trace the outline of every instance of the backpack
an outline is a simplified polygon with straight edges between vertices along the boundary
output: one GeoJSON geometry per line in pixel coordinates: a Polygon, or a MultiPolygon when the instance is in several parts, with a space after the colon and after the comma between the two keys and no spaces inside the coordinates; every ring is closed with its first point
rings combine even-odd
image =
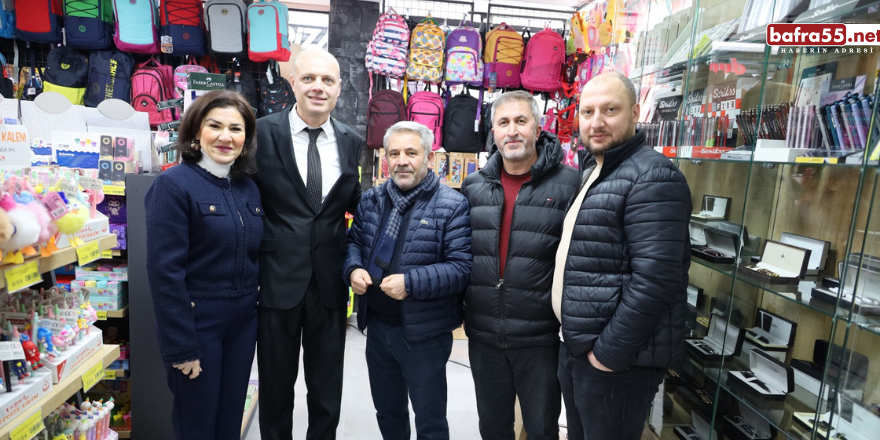
{"type": "Polygon", "coordinates": [[[248,43],[248,57],[255,62],[262,62],[273,60],[284,62],[288,61],[291,55],[288,34],[288,10],[286,6],[275,0],[255,0],[247,9],[248,43]]]}
{"type": "Polygon", "coordinates": [[[433,131],[435,139],[432,150],[436,150],[442,147],[442,131],[444,111],[443,102],[442,98],[436,93],[428,91],[421,91],[413,94],[408,100],[407,115],[407,120],[417,122],[423,124],[433,131]]]}
{"type": "Polygon", "coordinates": [[[446,65],[444,78],[447,85],[464,84],[477,87],[482,85],[484,68],[482,58],[482,37],[478,30],[468,25],[464,25],[452,30],[447,37],[446,50],[446,65]]]}
{"type": "Polygon", "coordinates": [[[11,39],[15,38],[15,23],[14,4],[14,0],[2,0],[2,7],[0,7],[0,38],[4,38],[11,39]]]}
{"type": "Polygon", "coordinates": [[[127,53],[117,50],[105,50],[103,51],[92,51],[89,57],[89,63],[88,84],[84,104],[89,107],[95,107],[106,99],[119,99],[129,103],[131,98],[131,79],[135,64],[134,59],[127,53]]]}
{"type": "Polygon", "coordinates": [[[33,101],[43,90],[42,74],[40,69],[37,69],[35,59],[34,48],[31,48],[26,51],[28,51],[30,60],[29,66],[29,73],[27,81],[22,81],[21,75],[24,75],[24,69],[19,70],[19,83],[25,82],[25,86],[22,91],[20,99],[27,101],[33,101]]]}
{"type": "Polygon", "coordinates": [[[443,125],[444,137],[444,149],[448,152],[477,153],[483,150],[479,125],[474,122],[479,121],[478,112],[480,105],[479,100],[468,94],[464,93],[455,96],[450,100],[445,112],[443,125]]]}
{"type": "Polygon", "coordinates": [[[160,32],[163,46],[171,45],[170,52],[166,48],[162,51],[177,56],[189,55],[202,57],[206,52],[206,47],[203,20],[202,0],[162,0],[160,8],[160,32]]]}
{"type": "Polygon", "coordinates": [[[15,0],[14,5],[16,17],[15,24],[15,38],[31,42],[55,44],[62,42],[62,6],[59,0],[15,0]]]}
{"type": "Polygon", "coordinates": [[[531,91],[554,92],[560,89],[562,85],[561,80],[562,68],[565,61],[565,46],[564,39],[555,31],[548,28],[539,32],[532,37],[526,47],[523,57],[522,71],[520,77],[523,88],[531,91]]]}
{"type": "Polygon", "coordinates": [[[279,112],[296,103],[296,99],[292,87],[288,81],[282,77],[276,65],[268,68],[266,74],[261,76],[259,90],[259,115],[262,117],[270,114],[279,112]]]}
{"type": "Polygon", "coordinates": [[[191,61],[189,64],[184,64],[179,66],[174,69],[174,91],[173,98],[179,98],[184,96],[185,92],[188,88],[188,81],[189,73],[195,72],[198,73],[209,73],[208,69],[191,61]]]}
{"type": "Polygon", "coordinates": [[[429,16],[420,22],[411,33],[411,39],[408,65],[406,71],[406,76],[411,80],[425,81],[431,83],[438,83],[442,81],[443,77],[445,34],[433,18],[429,16]]]}
{"type": "Polygon", "coordinates": [[[521,86],[520,75],[522,57],[524,50],[523,37],[506,23],[502,23],[487,33],[483,58],[485,65],[483,86],[490,88],[517,88],[521,86]]]}
{"type": "Polygon", "coordinates": [[[82,49],[105,49],[113,46],[113,8],[111,0],[64,0],[64,23],[66,44],[72,47],[82,49]]]}
{"type": "Polygon", "coordinates": [[[208,0],[204,7],[205,23],[207,34],[209,52],[214,55],[225,55],[239,57],[246,55],[247,49],[245,37],[247,33],[246,11],[247,7],[242,0],[208,0]],[[211,29],[217,29],[213,34],[211,29]]]}
{"type": "Polygon", "coordinates": [[[113,0],[116,20],[114,37],[114,41],[118,49],[129,52],[147,54],[156,54],[160,53],[158,30],[158,11],[155,0],[113,0]]]}
{"type": "Polygon", "coordinates": [[[408,48],[410,36],[410,32],[405,20],[390,7],[379,19],[373,33],[371,40],[368,44],[365,59],[366,70],[371,74],[377,74],[395,78],[403,77],[406,72],[408,48]]]}
{"type": "Polygon", "coordinates": [[[256,111],[258,105],[257,101],[258,95],[257,88],[254,80],[250,73],[241,70],[239,66],[233,65],[232,69],[226,72],[226,89],[228,90],[237,92],[242,95],[252,108],[256,111]]]}
{"type": "Polygon", "coordinates": [[[145,62],[138,65],[131,79],[131,105],[137,111],[145,112],[149,114],[150,125],[154,127],[175,120],[173,109],[157,110],[157,103],[173,98],[173,73],[170,66],[160,64],[155,58],[151,58],[145,62]]]}
{"type": "Polygon", "coordinates": [[[61,46],[53,49],[48,53],[46,68],[42,77],[43,81],[43,92],[53,91],[61,94],[68,98],[73,105],[83,105],[85,92],[88,79],[88,61],[85,56],[75,49],[68,46],[61,46]]]}
{"type": "Polygon", "coordinates": [[[376,149],[383,148],[383,142],[386,131],[394,124],[401,121],[407,120],[406,106],[402,94],[395,90],[380,90],[371,97],[368,103],[366,135],[366,145],[371,148],[376,149]]]}

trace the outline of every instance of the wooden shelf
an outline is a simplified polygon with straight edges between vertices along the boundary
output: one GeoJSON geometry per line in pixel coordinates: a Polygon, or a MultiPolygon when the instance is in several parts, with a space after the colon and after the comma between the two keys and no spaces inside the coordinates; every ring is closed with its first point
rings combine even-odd
{"type": "MultiPolygon", "coordinates": [[[[39,262],[39,269],[42,274],[66,265],[77,262],[76,248],[68,247],[60,250],[48,257],[40,257],[36,258],[39,262]]],[[[117,246],[117,238],[115,234],[111,234],[97,239],[101,251],[105,251],[117,246]]],[[[6,288],[6,279],[3,275],[5,271],[18,267],[20,265],[2,265],[0,268],[0,288],[6,288]]],[[[26,263],[35,260],[29,258],[26,263]]]]}
{"type": "MultiPolygon", "coordinates": [[[[78,391],[82,389],[83,384],[82,377],[89,369],[95,366],[95,361],[100,360],[105,368],[118,359],[120,353],[118,345],[105,345],[100,348],[96,354],[91,357],[89,361],[72,372],[69,376],[59,383],[53,386],[52,390],[39,402],[38,406],[41,410],[44,417],[59,407],[62,403],[66,401],[78,391]]],[[[9,439],[10,432],[17,427],[33,414],[37,407],[35,406],[17,417],[11,420],[7,425],[0,427],[0,440],[4,440],[9,439]]]]}
{"type": "Polygon", "coordinates": [[[126,305],[122,309],[114,311],[107,311],[106,313],[108,318],[121,318],[127,316],[129,307],[130,306],[126,305]]]}

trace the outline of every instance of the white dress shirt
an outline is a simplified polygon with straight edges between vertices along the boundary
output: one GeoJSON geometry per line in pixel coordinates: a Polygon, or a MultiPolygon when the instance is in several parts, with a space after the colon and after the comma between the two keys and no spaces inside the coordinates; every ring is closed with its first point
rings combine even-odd
{"type": "Polygon", "coordinates": [[[335,132],[329,118],[321,127],[309,127],[297,113],[296,103],[289,116],[294,154],[297,166],[301,176],[303,183],[307,185],[307,175],[309,135],[305,128],[319,128],[323,130],[319,135],[316,142],[321,162],[322,190],[322,203],[341,175],[341,165],[335,132]]]}

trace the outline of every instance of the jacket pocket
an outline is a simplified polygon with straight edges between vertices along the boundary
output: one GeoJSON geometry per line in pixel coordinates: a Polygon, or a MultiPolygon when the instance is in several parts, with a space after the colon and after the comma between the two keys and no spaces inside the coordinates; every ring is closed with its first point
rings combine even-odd
{"type": "Polygon", "coordinates": [[[225,204],[218,203],[202,202],[197,203],[200,213],[204,216],[224,216],[228,215],[227,210],[225,204]]]}
{"type": "Polygon", "coordinates": [[[264,215],[263,207],[258,204],[251,203],[247,203],[248,209],[248,210],[253,216],[263,217],[264,215]]]}

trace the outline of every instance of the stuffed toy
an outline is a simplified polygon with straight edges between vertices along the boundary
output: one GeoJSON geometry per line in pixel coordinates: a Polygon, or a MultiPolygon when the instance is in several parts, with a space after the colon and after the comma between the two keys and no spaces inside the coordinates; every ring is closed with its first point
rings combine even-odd
{"type": "Polygon", "coordinates": [[[0,250],[7,255],[1,260],[5,263],[10,263],[17,264],[22,263],[24,259],[22,251],[27,251],[30,255],[37,252],[31,247],[38,242],[41,230],[34,212],[16,203],[10,193],[5,193],[0,200],[0,208],[6,212],[9,220],[13,226],[13,233],[8,240],[0,244],[0,250]]]}
{"type": "Polygon", "coordinates": [[[72,247],[77,247],[84,243],[81,239],[73,235],[83,229],[90,217],[90,213],[88,204],[74,197],[65,197],[64,193],[59,193],[65,200],[68,210],[65,215],[55,220],[59,233],[67,234],[72,247]]]}

